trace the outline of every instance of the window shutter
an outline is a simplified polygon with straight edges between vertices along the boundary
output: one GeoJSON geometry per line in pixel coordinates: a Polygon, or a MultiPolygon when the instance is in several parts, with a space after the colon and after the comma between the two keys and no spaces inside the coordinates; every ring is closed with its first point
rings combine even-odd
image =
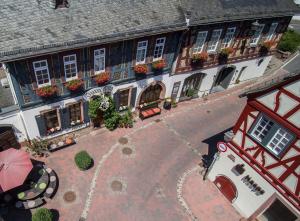
{"type": "Polygon", "coordinates": [[[88,105],[89,105],[88,101],[83,101],[83,112],[84,120],[83,118],[84,122],[85,123],[89,123],[90,122],[90,118],[88,114],[88,105]]]}
{"type": "Polygon", "coordinates": [[[113,97],[115,104],[115,108],[118,112],[119,111],[120,105],[120,95],[118,91],[115,93],[114,93],[113,97]]]}
{"type": "Polygon", "coordinates": [[[132,88],[131,92],[131,96],[130,107],[133,108],[135,107],[136,96],[137,92],[137,87],[133,88],[132,88]]]}
{"type": "Polygon", "coordinates": [[[70,127],[70,121],[69,108],[67,107],[65,108],[60,109],[60,111],[61,125],[62,129],[66,129],[70,127]]]}
{"type": "Polygon", "coordinates": [[[39,115],[35,116],[35,117],[39,131],[41,137],[44,136],[48,135],[47,134],[47,130],[45,120],[43,116],[44,115],[39,115]]]}

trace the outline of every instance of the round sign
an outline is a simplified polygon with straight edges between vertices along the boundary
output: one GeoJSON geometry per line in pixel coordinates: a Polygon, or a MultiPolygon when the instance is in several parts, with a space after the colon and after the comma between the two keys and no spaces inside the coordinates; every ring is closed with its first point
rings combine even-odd
{"type": "Polygon", "coordinates": [[[226,143],[222,142],[218,142],[217,145],[218,150],[221,152],[226,152],[227,151],[227,147],[226,143]]]}

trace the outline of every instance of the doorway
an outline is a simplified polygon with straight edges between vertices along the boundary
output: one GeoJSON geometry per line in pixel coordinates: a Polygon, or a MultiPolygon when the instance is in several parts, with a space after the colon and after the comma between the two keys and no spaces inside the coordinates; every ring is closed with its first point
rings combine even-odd
{"type": "Polygon", "coordinates": [[[218,74],[214,83],[214,87],[216,90],[217,91],[221,91],[227,89],[231,81],[233,76],[236,69],[236,67],[234,66],[229,66],[231,67],[226,67],[222,69],[221,70],[218,74]]]}
{"type": "Polygon", "coordinates": [[[195,74],[194,74],[185,79],[182,89],[180,97],[180,101],[185,100],[188,98],[192,97],[196,97],[198,96],[198,92],[200,88],[203,77],[204,79],[205,74],[203,73],[197,73],[195,74]]]}
{"type": "Polygon", "coordinates": [[[236,199],[237,195],[237,190],[235,186],[232,181],[228,178],[224,176],[217,176],[214,182],[214,183],[217,187],[222,193],[231,203],[236,199]]]}
{"type": "MultiPolygon", "coordinates": [[[[104,122],[104,119],[103,114],[104,114],[102,110],[98,109],[96,114],[97,116],[91,119],[93,127],[97,128],[101,127],[104,122]]],[[[91,99],[91,101],[99,99],[100,97],[96,95],[94,95],[91,99]]]]}
{"type": "Polygon", "coordinates": [[[10,126],[2,126],[4,127],[0,127],[0,151],[2,151],[12,147],[17,149],[20,148],[20,145],[17,140],[12,127],[10,126]]]}
{"type": "Polygon", "coordinates": [[[163,91],[163,87],[159,84],[157,83],[153,85],[151,85],[145,89],[142,93],[140,97],[139,102],[140,106],[142,104],[149,103],[153,102],[158,101],[161,99],[161,95],[163,91]]]}

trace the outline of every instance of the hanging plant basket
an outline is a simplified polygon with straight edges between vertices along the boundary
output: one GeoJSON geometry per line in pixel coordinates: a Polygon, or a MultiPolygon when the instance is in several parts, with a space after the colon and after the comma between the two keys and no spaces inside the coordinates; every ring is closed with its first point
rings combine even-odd
{"type": "Polygon", "coordinates": [[[94,79],[95,81],[98,85],[102,85],[108,82],[110,78],[110,73],[106,72],[96,75],[94,79]]]}
{"type": "Polygon", "coordinates": [[[207,61],[208,59],[208,53],[206,52],[200,52],[202,53],[197,53],[192,55],[191,61],[191,65],[194,66],[203,66],[203,63],[207,61]]]}
{"type": "Polygon", "coordinates": [[[152,67],[153,71],[161,71],[166,67],[166,63],[164,59],[156,61],[155,60],[152,64],[152,67]]]}
{"type": "Polygon", "coordinates": [[[74,80],[69,81],[66,83],[65,84],[66,88],[70,91],[73,92],[81,90],[84,84],[83,80],[78,79],[74,79],[74,80]]]}
{"type": "Polygon", "coordinates": [[[41,97],[43,98],[47,98],[54,97],[56,94],[57,96],[57,90],[56,86],[52,86],[51,85],[47,86],[41,87],[36,90],[36,94],[41,97]]]}
{"type": "Polygon", "coordinates": [[[219,64],[226,64],[228,60],[229,55],[233,52],[233,49],[230,47],[226,47],[228,48],[223,48],[219,54],[218,58],[219,62],[219,64]]]}
{"type": "Polygon", "coordinates": [[[148,68],[146,64],[142,64],[140,65],[136,65],[134,68],[134,72],[137,74],[145,75],[148,71],[148,68]]]}

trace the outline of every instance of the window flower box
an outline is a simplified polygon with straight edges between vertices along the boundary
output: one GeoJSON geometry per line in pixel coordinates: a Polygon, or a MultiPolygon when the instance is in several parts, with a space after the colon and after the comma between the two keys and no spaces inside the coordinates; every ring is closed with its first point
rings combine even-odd
{"type": "Polygon", "coordinates": [[[139,64],[141,65],[136,65],[134,68],[134,72],[139,75],[144,75],[148,72],[148,68],[146,64],[139,64]]]}
{"type": "Polygon", "coordinates": [[[102,72],[104,73],[101,73],[95,76],[94,81],[95,79],[95,81],[98,85],[102,85],[108,82],[110,78],[110,73],[106,72],[102,72]]]}
{"type": "Polygon", "coordinates": [[[48,128],[47,131],[47,135],[50,135],[57,132],[61,130],[61,128],[59,127],[54,127],[52,128],[48,128]]]}
{"type": "Polygon", "coordinates": [[[78,79],[74,79],[74,80],[69,81],[65,83],[65,87],[72,92],[78,91],[78,90],[82,89],[84,83],[83,80],[78,79]]]}
{"type": "Polygon", "coordinates": [[[47,86],[41,87],[36,90],[36,94],[39,96],[43,98],[49,98],[55,96],[57,94],[57,90],[56,86],[52,86],[51,85],[47,86]]]}
{"type": "Polygon", "coordinates": [[[271,48],[275,43],[274,41],[264,41],[261,45],[260,49],[259,51],[261,56],[267,55],[271,48]]]}
{"type": "Polygon", "coordinates": [[[163,70],[166,66],[166,63],[164,59],[156,61],[155,60],[152,64],[152,68],[154,72],[159,72],[163,70]]]}
{"type": "Polygon", "coordinates": [[[208,53],[206,52],[200,52],[202,53],[197,53],[192,55],[191,61],[191,65],[194,66],[203,66],[203,63],[207,61],[208,59],[208,53]]]}
{"type": "Polygon", "coordinates": [[[219,62],[219,64],[223,64],[227,63],[229,55],[234,52],[233,48],[229,47],[225,48],[223,48],[219,54],[218,58],[219,62]]]}

